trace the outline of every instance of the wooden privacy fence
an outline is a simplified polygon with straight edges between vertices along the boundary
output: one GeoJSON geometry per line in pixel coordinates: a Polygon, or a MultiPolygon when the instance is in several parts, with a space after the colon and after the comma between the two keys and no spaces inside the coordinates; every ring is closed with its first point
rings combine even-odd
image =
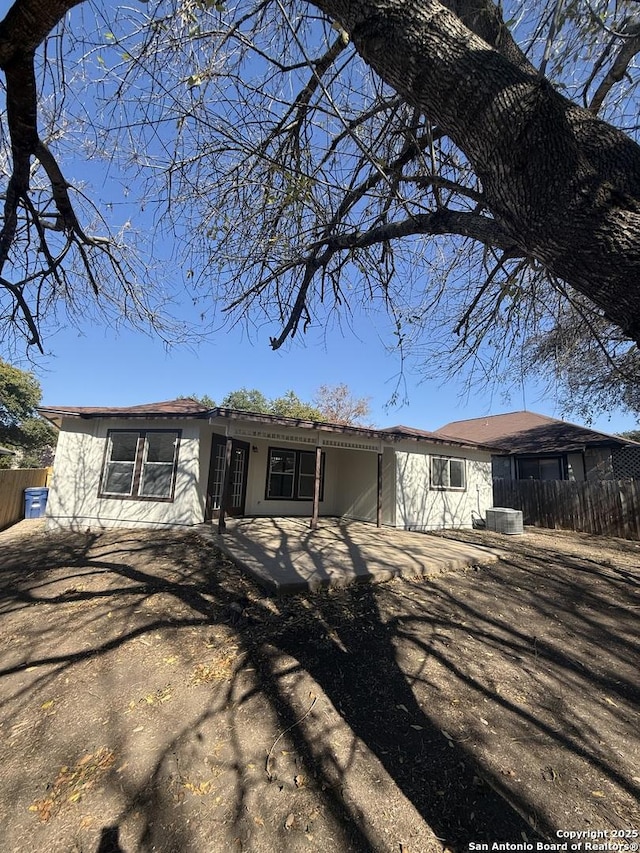
{"type": "Polygon", "coordinates": [[[509,480],[496,479],[493,484],[493,505],[522,510],[524,524],[640,540],[640,480],[614,480],[575,482],[571,481],[509,480]]]}
{"type": "Polygon", "coordinates": [[[24,518],[24,492],[25,488],[46,486],[50,469],[44,468],[42,469],[0,469],[0,530],[24,518]]]}

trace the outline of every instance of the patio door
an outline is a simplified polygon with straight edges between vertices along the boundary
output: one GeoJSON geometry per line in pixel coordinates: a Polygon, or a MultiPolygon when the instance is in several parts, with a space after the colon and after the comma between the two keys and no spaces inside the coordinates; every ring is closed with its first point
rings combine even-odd
{"type": "MultiPolygon", "coordinates": [[[[232,439],[231,453],[228,504],[225,508],[226,514],[230,516],[240,516],[244,514],[246,497],[248,464],[250,444],[232,439]]],[[[213,435],[206,505],[206,520],[211,520],[219,517],[224,483],[226,447],[226,440],[225,436],[213,435]]]]}

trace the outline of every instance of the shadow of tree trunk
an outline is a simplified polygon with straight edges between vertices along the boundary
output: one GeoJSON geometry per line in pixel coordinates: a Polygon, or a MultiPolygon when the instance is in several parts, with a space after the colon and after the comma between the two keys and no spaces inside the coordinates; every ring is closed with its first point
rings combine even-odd
{"type": "MultiPolygon", "coordinates": [[[[353,733],[379,760],[389,775],[440,839],[455,847],[467,846],[471,841],[519,840],[538,837],[519,812],[483,779],[467,753],[442,733],[430,720],[429,709],[420,706],[396,658],[394,629],[386,626],[380,614],[374,589],[364,585],[341,591],[352,601],[359,617],[350,621],[337,620],[327,597],[316,598],[315,625],[293,621],[278,633],[276,643],[279,650],[296,659],[300,665],[319,685],[353,733]]],[[[290,725],[295,719],[287,698],[279,687],[270,656],[263,648],[253,648],[253,660],[260,668],[263,685],[285,725],[290,725]]],[[[294,728],[297,746],[318,772],[322,772],[313,743],[305,743],[294,728]]],[[[518,803],[518,808],[526,813],[526,803],[518,803]]]]}

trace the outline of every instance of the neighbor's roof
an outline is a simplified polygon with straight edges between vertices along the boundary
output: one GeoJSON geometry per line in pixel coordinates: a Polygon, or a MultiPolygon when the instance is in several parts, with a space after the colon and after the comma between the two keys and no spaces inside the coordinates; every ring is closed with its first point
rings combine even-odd
{"type": "Polygon", "coordinates": [[[0,455],[16,455],[16,452],[8,448],[7,448],[0,446],[0,455]]]}
{"type": "Polygon", "coordinates": [[[587,447],[620,447],[635,443],[626,439],[599,432],[564,421],[527,411],[518,411],[504,414],[451,422],[436,430],[436,435],[467,441],[493,445],[508,454],[567,452],[579,451],[587,447]]]}
{"type": "Polygon", "coordinates": [[[329,432],[337,432],[354,436],[398,441],[404,439],[419,441],[430,441],[437,444],[489,450],[484,444],[402,426],[397,426],[380,430],[371,428],[300,419],[219,407],[207,408],[195,400],[187,398],[127,407],[42,406],[37,409],[40,414],[60,428],[64,417],[86,419],[109,418],[127,419],[190,418],[217,420],[242,420],[259,423],[329,432]]]}

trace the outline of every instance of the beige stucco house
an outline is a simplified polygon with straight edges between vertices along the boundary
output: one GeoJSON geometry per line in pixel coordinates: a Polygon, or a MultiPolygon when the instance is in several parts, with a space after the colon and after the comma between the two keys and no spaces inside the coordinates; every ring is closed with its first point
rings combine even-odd
{"type": "Polygon", "coordinates": [[[307,516],[313,527],[319,516],[342,517],[405,529],[426,530],[470,526],[492,504],[491,449],[471,442],[447,438],[401,426],[380,430],[298,420],[220,408],[208,409],[193,400],[180,400],[124,408],[43,406],[39,412],[61,429],[47,507],[48,524],[52,527],[86,528],[124,526],[164,527],[216,523],[222,531],[226,516],[307,516]]]}

